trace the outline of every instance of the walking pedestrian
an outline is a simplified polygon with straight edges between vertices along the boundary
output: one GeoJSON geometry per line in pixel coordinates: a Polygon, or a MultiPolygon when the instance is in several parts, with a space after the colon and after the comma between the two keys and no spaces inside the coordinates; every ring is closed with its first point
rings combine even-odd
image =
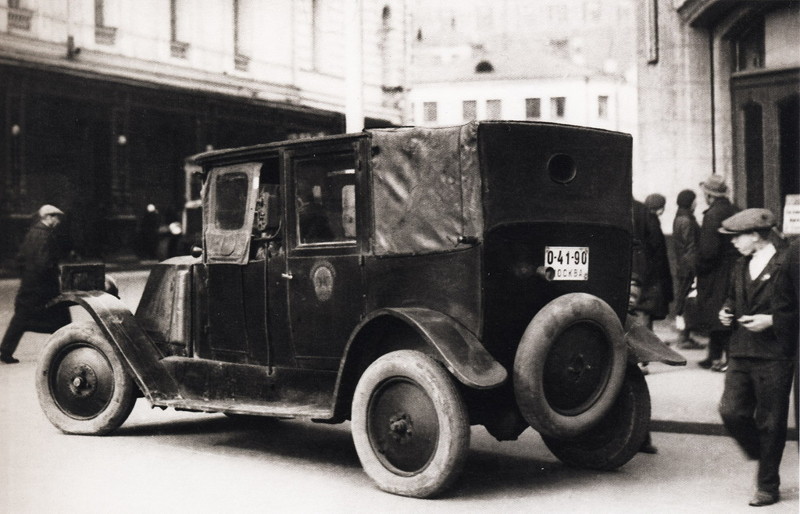
{"type": "Polygon", "coordinates": [[[687,189],[680,192],[677,197],[678,208],[673,223],[673,246],[676,260],[675,287],[676,298],[675,304],[676,326],[680,332],[678,344],[681,349],[698,349],[704,347],[691,337],[691,326],[686,325],[685,309],[687,296],[690,292],[696,276],[696,265],[697,249],[700,232],[700,227],[694,216],[694,210],[696,206],[696,194],[691,190],[687,189]]]}
{"type": "Polygon", "coordinates": [[[731,245],[730,236],[719,232],[722,222],[740,210],[727,199],[727,185],[720,175],[712,175],[700,183],[708,208],[704,213],[699,236],[696,264],[697,278],[697,301],[699,309],[699,325],[698,329],[708,333],[709,339],[707,357],[698,363],[701,367],[718,371],[726,371],[726,362],[724,358],[730,336],[730,327],[721,324],[717,315],[725,299],[730,280],[731,270],[738,254],[735,248],[731,245]]]}
{"type": "Polygon", "coordinates": [[[766,209],[747,209],[723,221],[720,232],[733,235],[733,244],[742,256],[735,265],[728,297],[718,315],[721,325],[733,328],[728,357],[729,365],[719,409],[725,426],[750,459],[758,459],[757,490],[749,505],[756,506],[770,505],[779,501],[779,468],[786,440],[790,392],[798,342],[798,332],[787,333],[785,322],[789,320],[796,325],[798,314],[796,299],[788,305],[776,301],[781,293],[791,286],[788,250],[777,250],[770,240],[770,234],[775,224],[774,214],[766,209]]]}
{"type": "Polygon", "coordinates": [[[666,201],[664,196],[656,193],[648,196],[644,203],[647,208],[647,217],[645,225],[644,240],[645,273],[642,282],[642,297],[637,308],[647,314],[647,326],[652,330],[654,320],[665,319],[669,312],[669,305],[673,298],[673,287],[667,252],[666,242],[661,226],[659,218],[664,212],[666,201]]]}
{"type": "Polygon", "coordinates": [[[63,253],[54,232],[65,214],[53,205],[43,205],[38,212],[39,219],[28,231],[18,253],[17,258],[21,273],[21,283],[15,299],[15,311],[0,345],[0,363],[11,364],[20,362],[13,355],[23,334],[27,331],[50,333],[69,323],[71,319],[67,305],[61,304],[47,309],[48,302],[60,293],[58,263],[63,253]]]}

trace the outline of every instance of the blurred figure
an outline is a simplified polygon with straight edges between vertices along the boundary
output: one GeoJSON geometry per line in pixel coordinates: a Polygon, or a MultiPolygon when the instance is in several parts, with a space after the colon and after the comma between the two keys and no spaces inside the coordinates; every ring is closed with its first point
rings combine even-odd
{"type": "Polygon", "coordinates": [[[140,250],[141,258],[151,260],[157,258],[157,253],[159,238],[160,216],[158,210],[154,204],[150,203],[146,207],[145,211],[140,219],[139,232],[140,250]]]}
{"type": "Polygon", "coordinates": [[[786,440],[790,392],[798,344],[797,321],[798,315],[796,290],[790,294],[789,303],[781,303],[780,295],[796,287],[796,269],[792,278],[790,274],[790,258],[786,249],[778,250],[769,239],[776,223],[774,215],[768,209],[747,209],[722,221],[721,233],[733,235],[732,243],[741,255],[734,268],[727,299],[718,314],[720,324],[733,329],[728,352],[729,369],[725,378],[725,387],[719,408],[725,426],[749,458],[758,460],[757,489],[750,506],[770,505],[779,501],[779,469],[786,440]]]}
{"type": "Polygon", "coordinates": [[[179,218],[174,209],[170,208],[165,211],[164,218],[158,230],[158,236],[157,257],[160,262],[179,254],[179,247],[183,230],[179,218]]]}
{"type": "Polygon", "coordinates": [[[642,296],[637,309],[647,314],[646,324],[651,330],[653,321],[665,319],[669,312],[669,305],[673,298],[673,287],[667,252],[666,240],[661,229],[659,217],[663,214],[666,203],[665,196],[658,194],[651,194],[646,198],[644,203],[647,209],[647,218],[645,224],[644,240],[645,273],[642,283],[642,296]]]}
{"type": "Polygon", "coordinates": [[[61,304],[47,309],[46,304],[60,293],[58,262],[63,256],[63,251],[54,233],[55,228],[59,225],[65,213],[53,205],[43,205],[38,212],[39,221],[32,226],[26,235],[17,255],[21,276],[21,283],[15,299],[15,311],[0,345],[0,363],[13,364],[19,362],[13,355],[22,336],[27,331],[50,333],[69,323],[71,319],[67,304],[61,304]]]}
{"type": "Polygon", "coordinates": [[[725,300],[730,281],[731,271],[738,254],[730,241],[730,236],[719,232],[722,222],[740,210],[727,199],[727,186],[721,176],[713,175],[700,184],[708,207],[704,214],[699,237],[696,263],[697,277],[697,300],[699,308],[699,330],[707,331],[709,338],[707,357],[699,362],[699,366],[716,371],[725,371],[727,366],[724,357],[730,336],[730,327],[721,324],[717,315],[725,300]]]}
{"type": "Polygon", "coordinates": [[[697,248],[700,232],[700,227],[694,216],[694,210],[696,206],[696,194],[691,190],[686,189],[680,192],[677,197],[678,208],[673,223],[673,246],[676,258],[676,301],[675,305],[676,321],[676,328],[681,332],[678,344],[681,349],[697,349],[705,347],[691,337],[691,326],[687,326],[684,314],[687,296],[691,290],[696,276],[696,260],[697,248]]]}

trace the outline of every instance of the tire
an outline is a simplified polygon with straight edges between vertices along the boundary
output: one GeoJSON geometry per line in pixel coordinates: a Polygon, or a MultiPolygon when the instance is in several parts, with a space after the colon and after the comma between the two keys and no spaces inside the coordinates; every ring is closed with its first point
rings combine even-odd
{"type": "Polygon", "coordinates": [[[554,299],[540,310],[526,328],[515,355],[513,378],[517,404],[524,418],[539,433],[553,437],[568,438],[577,436],[596,425],[611,408],[624,380],[627,356],[627,351],[622,324],[609,305],[595,296],[583,293],[570,293],[554,299]]]}
{"type": "Polygon", "coordinates": [[[360,379],[355,390],[352,407],[352,433],[357,453],[364,469],[382,490],[401,495],[422,498],[431,497],[443,491],[461,472],[469,446],[470,428],[465,405],[450,376],[437,361],[417,351],[403,350],[384,355],[369,366],[360,379]]]}
{"type": "Polygon", "coordinates": [[[119,351],[109,342],[96,325],[89,323],[73,323],[58,330],[49,339],[38,364],[36,374],[36,385],[39,402],[45,414],[52,424],[67,434],[104,435],[115,430],[126,420],[136,401],[138,388],[125,369],[119,351]]]}
{"type": "Polygon", "coordinates": [[[625,464],[637,454],[648,434],[651,409],[649,391],[643,375],[636,366],[629,366],[621,392],[610,412],[602,419],[600,423],[587,433],[576,438],[567,440],[543,436],[543,440],[552,453],[564,463],[577,467],[601,470],[613,470],[625,464]]]}

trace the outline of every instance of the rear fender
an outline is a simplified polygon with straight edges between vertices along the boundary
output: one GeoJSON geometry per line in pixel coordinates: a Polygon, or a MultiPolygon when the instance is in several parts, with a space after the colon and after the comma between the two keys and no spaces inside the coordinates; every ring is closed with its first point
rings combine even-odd
{"type": "Polygon", "coordinates": [[[662,342],[658,336],[645,326],[641,325],[635,325],[625,328],[628,328],[625,334],[625,341],[629,350],[628,359],[637,362],[663,362],[670,365],[686,365],[686,359],[681,355],[669,348],[666,344],[662,342]]]}
{"type": "MultiPolygon", "coordinates": [[[[388,319],[400,322],[411,329],[423,341],[433,357],[440,361],[460,382],[469,387],[477,389],[488,389],[496,387],[504,383],[508,375],[506,369],[494,359],[473,334],[449,316],[433,310],[421,308],[389,308],[377,310],[369,315],[354,331],[347,345],[345,352],[346,357],[343,361],[340,370],[340,381],[347,362],[356,356],[351,355],[354,342],[363,334],[368,332],[370,328],[380,324],[388,319]]],[[[381,345],[379,341],[373,341],[369,344],[381,345]]]]}
{"type": "Polygon", "coordinates": [[[71,291],[62,294],[54,303],[68,303],[81,306],[88,312],[110,341],[119,349],[130,373],[142,392],[152,404],[167,399],[173,399],[180,396],[178,386],[160,363],[163,356],[149,336],[144,332],[126,305],[118,298],[102,291],[71,291]]]}

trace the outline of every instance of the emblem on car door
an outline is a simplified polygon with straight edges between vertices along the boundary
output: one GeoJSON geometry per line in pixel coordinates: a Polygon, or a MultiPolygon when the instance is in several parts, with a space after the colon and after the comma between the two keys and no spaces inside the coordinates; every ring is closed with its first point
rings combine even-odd
{"type": "Polygon", "coordinates": [[[336,273],[330,262],[322,261],[312,267],[310,275],[316,296],[321,301],[326,301],[330,299],[333,293],[334,283],[336,273]]]}

